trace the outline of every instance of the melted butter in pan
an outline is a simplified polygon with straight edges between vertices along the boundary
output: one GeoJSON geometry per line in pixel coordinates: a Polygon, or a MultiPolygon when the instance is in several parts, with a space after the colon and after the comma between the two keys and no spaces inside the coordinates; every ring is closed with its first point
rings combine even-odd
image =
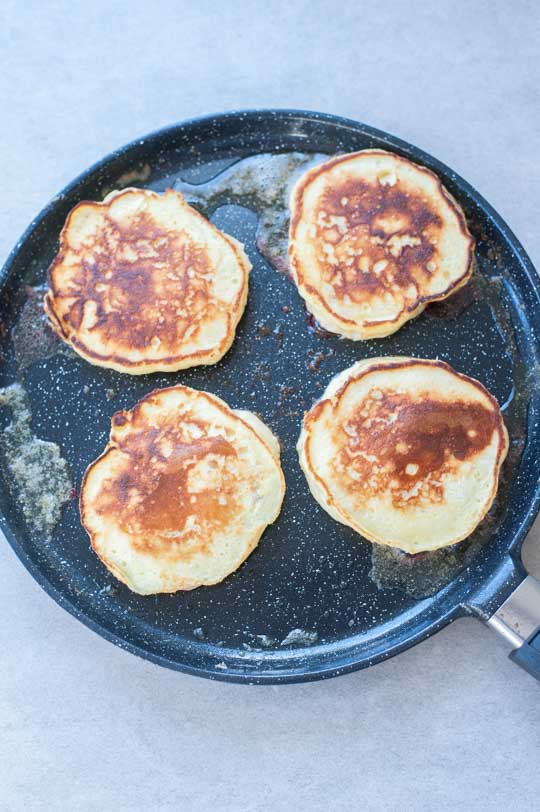
{"type": "Polygon", "coordinates": [[[195,185],[180,180],[175,183],[174,188],[185,196],[189,203],[195,205],[207,218],[219,206],[232,203],[240,203],[256,211],[259,216],[256,243],[259,251],[273,267],[282,272],[288,272],[289,197],[292,187],[299,176],[309,168],[327,159],[328,155],[309,153],[293,152],[281,154],[259,154],[239,161],[206,183],[195,185]]]}
{"type": "Polygon", "coordinates": [[[32,528],[48,537],[59,520],[63,505],[72,497],[73,489],[67,462],[62,456],[58,445],[38,438],[31,431],[31,414],[25,390],[20,384],[14,384],[0,390],[0,405],[11,409],[12,421],[4,430],[1,436],[8,484],[12,487],[21,506],[25,518],[32,528]]]}

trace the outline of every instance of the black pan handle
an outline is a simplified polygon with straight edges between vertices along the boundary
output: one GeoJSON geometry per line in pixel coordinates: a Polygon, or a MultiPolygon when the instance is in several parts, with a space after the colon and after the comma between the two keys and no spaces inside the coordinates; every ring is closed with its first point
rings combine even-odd
{"type": "Polygon", "coordinates": [[[540,581],[528,574],[504,602],[487,620],[488,625],[503,636],[513,646],[509,657],[540,682],[540,581]]]}

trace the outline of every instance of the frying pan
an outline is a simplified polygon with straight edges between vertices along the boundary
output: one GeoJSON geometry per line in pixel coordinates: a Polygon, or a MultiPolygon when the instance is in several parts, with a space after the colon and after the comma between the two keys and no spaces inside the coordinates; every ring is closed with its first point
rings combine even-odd
{"type": "MultiPolygon", "coordinates": [[[[130,406],[152,389],[180,382],[218,394],[232,406],[258,411],[279,437],[288,489],[282,513],[244,565],[220,585],[172,595],[140,597],[116,582],[94,555],[78,518],[77,498],[70,499],[50,539],[35,529],[21,508],[21,496],[6,468],[5,450],[0,453],[4,481],[0,496],[0,525],[4,535],[30,573],[57,602],[93,630],[119,646],[164,666],[205,677],[248,683],[281,683],[325,678],[371,665],[416,644],[460,616],[474,615],[490,623],[510,640],[514,658],[539,678],[540,588],[519,561],[522,542],[539,508],[540,388],[536,384],[540,351],[540,285],[529,258],[509,228],[481,196],[450,169],[417,148],[376,129],[335,116],[299,111],[266,110],[237,112],[195,119],[157,132],[119,149],[81,175],[51,202],[30,225],[7,260],[0,279],[1,354],[0,387],[19,380],[28,394],[34,435],[58,444],[70,467],[76,493],[86,466],[100,453],[107,440],[112,413],[130,406]],[[81,199],[100,199],[108,190],[127,183],[162,190],[179,182],[203,183],[247,155],[296,151],[333,154],[372,147],[392,150],[434,170],[462,206],[477,242],[475,279],[453,303],[434,305],[392,337],[368,342],[343,341],[313,330],[291,280],[268,264],[256,248],[257,215],[249,201],[225,196],[210,216],[217,225],[244,242],[254,265],[247,308],[231,351],[217,365],[175,373],[132,377],[92,366],[68,351],[51,351],[21,364],[14,355],[13,331],[27,299],[28,287],[43,284],[67,213],[81,199]],[[442,359],[484,383],[500,402],[513,440],[496,505],[473,538],[445,552],[413,557],[391,553],[386,558],[352,531],[336,523],[311,499],[294,451],[302,414],[319,395],[333,375],[359,359],[375,355],[410,355],[442,359]]],[[[11,421],[8,409],[0,409],[1,429],[11,421]]]]}

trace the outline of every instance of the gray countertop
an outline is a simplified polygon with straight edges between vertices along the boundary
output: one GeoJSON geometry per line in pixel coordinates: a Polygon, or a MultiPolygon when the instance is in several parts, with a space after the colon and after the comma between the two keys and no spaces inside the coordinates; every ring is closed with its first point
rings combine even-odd
{"type": "MultiPolygon", "coordinates": [[[[70,617],[39,589],[8,547],[1,542],[0,637],[0,810],[269,810],[537,810],[540,796],[540,707],[537,683],[507,660],[504,644],[478,621],[460,621],[414,649],[375,668],[322,683],[254,688],[214,683],[163,670],[113,647],[70,617]]],[[[161,126],[202,113],[244,107],[299,107],[343,114],[387,130],[436,155],[472,183],[505,218],[540,267],[538,212],[540,122],[538,52],[540,13],[536,2],[308,2],[94,2],[86,4],[5,0],[0,6],[1,104],[0,159],[4,181],[0,254],[3,259],[32,217],[70,179],[113,148],[161,126]]],[[[540,523],[535,524],[523,553],[529,569],[540,576],[540,523]]]]}

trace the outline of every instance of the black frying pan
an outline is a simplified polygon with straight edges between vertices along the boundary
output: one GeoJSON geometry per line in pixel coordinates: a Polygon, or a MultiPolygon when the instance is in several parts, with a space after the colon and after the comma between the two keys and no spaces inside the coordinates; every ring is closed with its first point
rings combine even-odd
{"type": "MultiPolygon", "coordinates": [[[[86,467],[106,445],[112,412],[130,406],[151,389],[180,382],[213,392],[233,406],[257,410],[280,437],[283,447],[282,461],[288,489],[282,513],[245,564],[221,585],[173,595],[139,597],[117,583],[93,554],[79,521],[76,497],[68,503],[50,541],[25,521],[14,484],[6,472],[0,500],[0,523],[5,536],[31,574],[58,603],[105,638],[159,664],[198,675],[241,682],[290,682],[328,677],[370,665],[410,647],[460,616],[474,614],[504,630],[515,648],[530,637],[517,653],[532,672],[537,666],[532,635],[540,618],[530,607],[538,592],[520,563],[520,546],[539,508],[540,390],[534,383],[540,351],[540,285],[526,253],[501,218],[465,181],[429,155],[391,136],[361,124],[328,115],[295,111],[251,111],[201,118],[168,128],[116,151],[75,180],[33,221],[6,262],[1,279],[1,387],[20,379],[28,393],[36,436],[59,443],[77,487],[86,467]],[[161,190],[179,179],[202,183],[236,160],[255,153],[299,150],[332,154],[371,147],[393,150],[433,169],[463,207],[477,243],[475,281],[446,304],[433,305],[392,337],[360,344],[321,335],[310,326],[300,299],[288,278],[271,267],[255,249],[257,215],[244,201],[223,199],[211,216],[218,225],[244,242],[254,263],[247,309],[231,351],[217,366],[136,378],[91,366],[71,353],[57,352],[21,367],[14,358],[13,333],[30,286],[43,284],[67,212],[82,199],[99,199],[135,170],[131,183],[161,190]],[[331,519],[311,498],[294,452],[303,409],[310,406],[333,375],[356,360],[377,354],[440,358],[484,383],[501,402],[513,441],[496,506],[472,539],[444,552],[411,557],[377,550],[331,519]]],[[[4,426],[10,421],[7,409],[0,409],[4,426]]]]}

